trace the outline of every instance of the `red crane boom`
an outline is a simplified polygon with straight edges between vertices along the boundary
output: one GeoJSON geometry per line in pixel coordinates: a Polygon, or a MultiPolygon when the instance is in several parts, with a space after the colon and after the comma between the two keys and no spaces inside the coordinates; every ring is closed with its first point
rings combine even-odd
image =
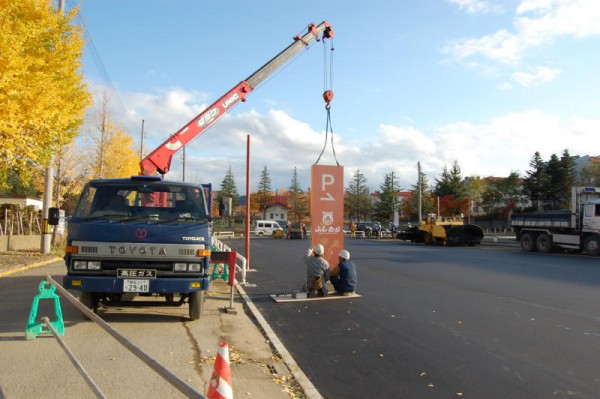
{"type": "Polygon", "coordinates": [[[308,32],[302,36],[294,36],[294,42],[247,78],[239,83],[170,137],[140,162],[141,175],[166,174],[169,170],[172,158],[176,153],[192,140],[201,134],[238,103],[246,100],[246,96],[259,84],[295,55],[308,46],[311,41],[332,38],[334,33],[329,23],[325,21],[317,25],[311,23],[308,27],[308,32]]]}

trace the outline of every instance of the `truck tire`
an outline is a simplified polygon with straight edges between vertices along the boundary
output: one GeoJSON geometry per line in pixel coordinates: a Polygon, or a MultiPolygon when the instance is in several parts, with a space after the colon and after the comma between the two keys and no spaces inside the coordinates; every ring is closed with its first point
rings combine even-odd
{"type": "MultiPolygon", "coordinates": [[[[95,313],[97,313],[97,309],[98,303],[99,302],[98,297],[95,293],[91,292],[86,292],[82,291],[79,297],[79,301],[86,307],[91,310],[95,313]]],[[[91,319],[84,314],[82,314],[83,320],[88,320],[91,319]]]]}
{"type": "Polygon", "coordinates": [[[536,242],[533,235],[529,233],[526,233],[522,235],[520,242],[522,250],[526,252],[532,252],[536,250],[536,242]]]}
{"type": "Polygon", "coordinates": [[[540,253],[550,253],[552,250],[552,239],[548,234],[544,233],[543,233],[538,236],[538,237],[536,241],[537,249],[540,253]]]}
{"type": "Polygon", "coordinates": [[[423,236],[424,238],[424,243],[427,245],[433,245],[434,243],[433,238],[431,234],[427,232],[425,232],[423,236]]]}
{"type": "Polygon", "coordinates": [[[205,291],[196,291],[189,294],[189,317],[193,320],[199,320],[202,314],[205,297],[205,291]]]}
{"type": "Polygon", "coordinates": [[[97,303],[96,295],[94,293],[90,292],[86,292],[82,291],[80,294],[79,300],[83,305],[92,310],[96,307],[97,303]]]}
{"type": "Polygon", "coordinates": [[[585,251],[587,255],[596,256],[600,255],[600,235],[593,234],[593,235],[588,236],[585,240],[584,245],[585,251]]]}

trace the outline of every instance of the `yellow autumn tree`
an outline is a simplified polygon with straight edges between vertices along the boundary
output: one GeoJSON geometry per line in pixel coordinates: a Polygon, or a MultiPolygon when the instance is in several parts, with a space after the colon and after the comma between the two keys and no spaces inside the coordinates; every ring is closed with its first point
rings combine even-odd
{"type": "Polygon", "coordinates": [[[76,136],[83,121],[84,109],[89,105],[91,97],[79,71],[83,46],[82,33],[80,27],[72,23],[78,9],[71,10],[66,16],[57,12],[50,0],[0,0],[0,143],[0,187],[6,186],[6,178],[8,171],[12,170],[23,176],[27,177],[31,164],[47,165],[54,151],[72,142],[76,136]]]}
{"type": "Polygon", "coordinates": [[[98,109],[92,109],[90,113],[89,128],[85,135],[83,151],[88,153],[88,164],[83,177],[88,178],[109,178],[128,177],[139,174],[139,159],[136,153],[133,137],[125,133],[113,120],[109,112],[110,99],[106,91],[98,109]]]}

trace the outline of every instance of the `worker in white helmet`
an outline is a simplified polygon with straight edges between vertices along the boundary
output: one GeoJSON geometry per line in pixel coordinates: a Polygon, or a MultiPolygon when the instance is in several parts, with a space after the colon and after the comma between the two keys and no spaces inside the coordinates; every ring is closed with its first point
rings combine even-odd
{"type": "Polygon", "coordinates": [[[354,295],[357,283],[357,269],[355,264],[350,261],[350,254],[347,250],[343,250],[339,253],[338,258],[339,262],[337,266],[339,273],[331,277],[331,282],[335,289],[336,293],[345,296],[354,295]]]}
{"type": "Polygon", "coordinates": [[[322,257],[324,253],[324,248],[322,244],[318,244],[312,249],[309,248],[304,259],[307,266],[307,282],[306,284],[308,296],[319,296],[323,297],[328,295],[328,291],[325,283],[329,280],[330,271],[328,261],[322,257]]]}

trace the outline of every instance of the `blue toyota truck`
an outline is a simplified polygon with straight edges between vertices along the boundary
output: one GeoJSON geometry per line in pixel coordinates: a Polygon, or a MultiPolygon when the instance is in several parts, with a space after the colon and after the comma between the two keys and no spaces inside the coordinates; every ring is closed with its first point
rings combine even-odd
{"type": "Polygon", "coordinates": [[[62,285],[68,289],[81,291],[80,301],[88,307],[95,310],[100,303],[106,306],[161,306],[179,306],[189,302],[189,315],[192,320],[200,319],[205,295],[210,283],[209,273],[211,250],[210,185],[204,185],[167,181],[158,176],[134,176],[128,179],[99,179],[88,182],[83,191],[76,210],[69,223],[65,259],[67,272],[62,285]],[[139,300],[143,297],[162,297],[165,301],[149,300],[139,300]]]}

